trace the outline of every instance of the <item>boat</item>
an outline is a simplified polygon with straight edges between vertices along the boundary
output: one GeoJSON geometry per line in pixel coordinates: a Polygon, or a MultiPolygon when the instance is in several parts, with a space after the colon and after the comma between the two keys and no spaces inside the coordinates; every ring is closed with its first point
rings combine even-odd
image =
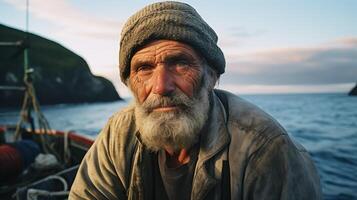
{"type": "Polygon", "coordinates": [[[0,128],[0,161],[2,162],[0,166],[0,199],[4,200],[9,199],[67,199],[72,184],[81,161],[85,154],[92,144],[93,140],[74,132],[68,131],[50,130],[45,133],[39,129],[34,130],[26,129],[21,129],[21,140],[16,140],[15,136],[16,126],[2,125],[0,128]],[[46,141],[46,145],[42,144],[46,141]]]}

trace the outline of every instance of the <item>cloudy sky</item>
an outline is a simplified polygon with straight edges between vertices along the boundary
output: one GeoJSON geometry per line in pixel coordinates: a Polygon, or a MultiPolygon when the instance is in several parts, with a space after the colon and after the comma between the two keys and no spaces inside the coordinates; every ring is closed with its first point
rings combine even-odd
{"type": "MultiPolygon", "coordinates": [[[[183,1],[192,5],[213,28],[219,36],[219,45],[225,54],[227,63],[226,72],[221,78],[218,87],[238,93],[275,93],[298,92],[347,92],[357,80],[357,0],[272,0],[218,1],[198,1],[183,1]]],[[[106,77],[112,81],[121,95],[126,96],[130,95],[127,89],[119,82],[118,63],[118,46],[121,29],[127,18],[140,8],[154,1],[137,0],[133,1],[68,0],[30,0],[30,31],[59,43],[82,56],[88,63],[93,73],[106,77]]],[[[0,0],[0,23],[23,30],[25,26],[25,10],[26,0],[0,0]]]]}

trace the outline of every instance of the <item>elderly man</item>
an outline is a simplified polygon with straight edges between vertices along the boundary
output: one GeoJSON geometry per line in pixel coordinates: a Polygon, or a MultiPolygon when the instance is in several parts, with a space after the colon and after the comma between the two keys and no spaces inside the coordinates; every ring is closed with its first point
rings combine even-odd
{"type": "Polygon", "coordinates": [[[222,52],[217,45],[217,35],[191,6],[177,2],[162,2],[149,5],[138,12],[129,19],[122,30],[120,46],[120,71],[121,79],[131,90],[135,98],[135,102],[112,117],[84,158],[71,190],[70,199],[248,199],[320,199],[321,195],[319,177],[312,161],[305,149],[291,139],[278,122],[255,106],[228,92],[213,89],[218,78],[225,70],[225,60],[222,52]]]}

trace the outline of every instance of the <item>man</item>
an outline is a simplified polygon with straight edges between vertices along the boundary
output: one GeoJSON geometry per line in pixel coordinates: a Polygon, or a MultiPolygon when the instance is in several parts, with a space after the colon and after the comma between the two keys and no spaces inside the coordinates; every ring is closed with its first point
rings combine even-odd
{"type": "Polygon", "coordinates": [[[321,194],[319,177],[309,155],[301,145],[294,143],[283,128],[275,120],[255,106],[230,93],[213,89],[216,82],[225,69],[225,60],[222,52],[218,46],[216,34],[191,6],[177,2],[162,2],[149,5],[132,16],[125,25],[122,31],[120,46],[120,71],[121,79],[131,90],[135,98],[135,102],[112,117],[84,158],[71,190],[70,199],[289,199],[321,199],[321,194]]]}

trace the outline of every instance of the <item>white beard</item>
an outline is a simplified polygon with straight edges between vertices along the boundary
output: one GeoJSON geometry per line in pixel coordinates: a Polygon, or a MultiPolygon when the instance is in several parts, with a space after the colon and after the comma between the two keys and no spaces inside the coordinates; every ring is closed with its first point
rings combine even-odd
{"type": "Polygon", "coordinates": [[[204,125],[208,117],[209,107],[209,89],[204,83],[198,94],[191,99],[178,89],[170,96],[162,96],[151,94],[142,104],[136,103],[135,112],[136,124],[140,132],[141,141],[145,144],[147,148],[153,151],[157,151],[168,147],[176,151],[184,148],[188,149],[198,142],[200,132],[204,125]],[[152,112],[152,108],[153,108],[159,105],[163,106],[178,105],[179,107],[178,111],[160,112],[152,112]]]}

